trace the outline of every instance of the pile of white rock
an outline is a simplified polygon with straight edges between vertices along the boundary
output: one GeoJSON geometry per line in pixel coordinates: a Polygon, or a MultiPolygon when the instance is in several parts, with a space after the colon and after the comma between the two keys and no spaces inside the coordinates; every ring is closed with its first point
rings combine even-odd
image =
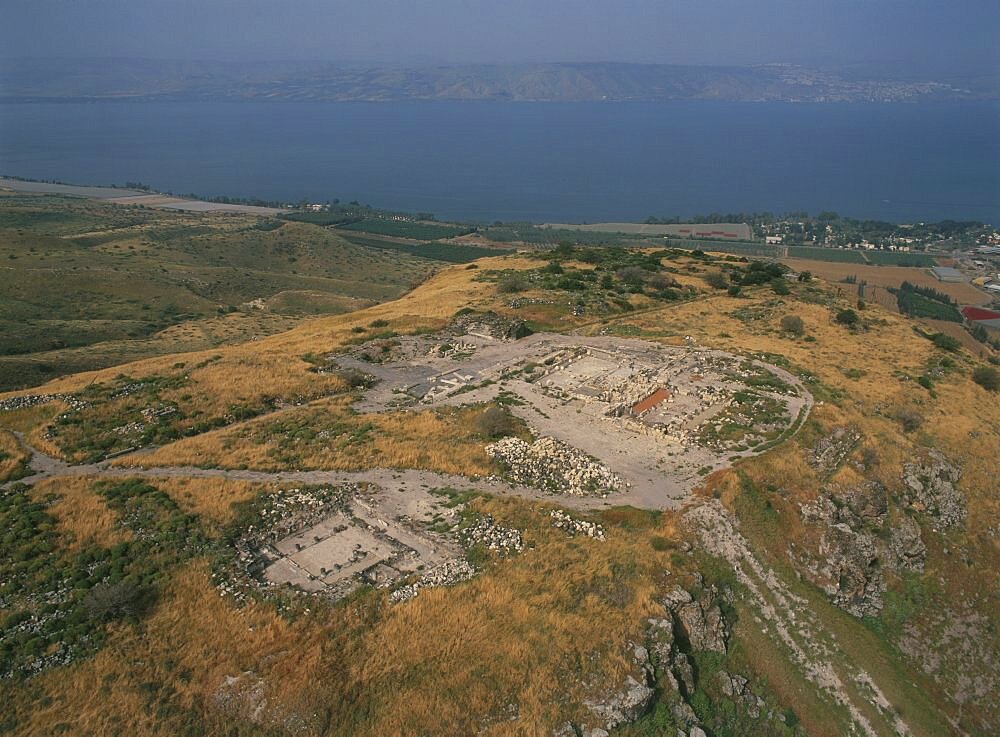
{"type": "Polygon", "coordinates": [[[71,409],[78,410],[87,407],[87,403],[73,395],[63,394],[46,394],[44,395],[22,395],[0,400],[0,411],[11,411],[35,406],[53,401],[62,401],[69,405],[71,409]]]}
{"type": "Polygon", "coordinates": [[[392,602],[396,603],[412,599],[424,588],[448,585],[467,580],[476,574],[476,570],[464,557],[445,561],[427,570],[418,581],[402,586],[391,593],[389,597],[392,602]]]}
{"type": "Polygon", "coordinates": [[[552,525],[557,528],[562,530],[572,536],[583,535],[594,539],[601,540],[605,540],[605,533],[603,527],[598,524],[582,520],[575,519],[562,510],[556,509],[549,514],[552,519],[552,525]]]}
{"type": "Polygon", "coordinates": [[[489,456],[506,467],[508,478],[515,483],[541,488],[557,493],[576,495],[596,495],[605,496],[611,492],[623,490],[628,485],[622,478],[590,456],[551,437],[543,437],[530,444],[518,438],[509,437],[487,446],[486,451],[489,456]]]}
{"type": "Polygon", "coordinates": [[[497,524],[490,515],[484,515],[473,525],[465,529],[462,533],[462,537],[468,547],[480,544],[490,551],[502,553],[522,552],[524,545],[521,533],[516,529],[503,527],[497,524]]]}

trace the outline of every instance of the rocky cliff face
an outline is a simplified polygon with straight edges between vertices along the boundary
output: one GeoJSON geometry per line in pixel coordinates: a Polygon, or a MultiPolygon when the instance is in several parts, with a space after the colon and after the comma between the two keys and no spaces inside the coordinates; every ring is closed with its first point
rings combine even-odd
{"type": "Polygon", "coordinates": [[[804,552],[797,556],[806,577],[823,589],[835,604],[857,617],[875,616],[881,611],[886,584],[885,573],[894,570],[922,570],[926,554],[919,527],[912,518],[903,513],[890,517],[887,491],[879,482],[869,481],[849,489],[826,488],[815,501],[801,506],[803,519],[819,530],[818,546],[814,553],[804,552]]]}

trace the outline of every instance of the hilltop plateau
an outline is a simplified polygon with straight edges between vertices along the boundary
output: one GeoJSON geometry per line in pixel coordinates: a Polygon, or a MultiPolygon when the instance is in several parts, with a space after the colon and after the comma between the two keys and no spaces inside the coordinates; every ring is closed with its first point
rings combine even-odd
{"type": "Polygon", "coordinates": [[[465,235],[422,229],[441,240],[355,238],[322,224],[240,214],[174,213],[68,198],[6,194],[0,216],[6,320],[3,371],[8,392],[0,395],[0,727],[13,735],[353,735],[891,736],[986,735],[1000,731],[998,612],[1000,406],[995,351],[983,344],[974,354],[927,323],[775,260],[675,248],[625,248],[568,243],[464,260],[465,235]],[[27,369],[42,357],[54,368],[27,369]]]}

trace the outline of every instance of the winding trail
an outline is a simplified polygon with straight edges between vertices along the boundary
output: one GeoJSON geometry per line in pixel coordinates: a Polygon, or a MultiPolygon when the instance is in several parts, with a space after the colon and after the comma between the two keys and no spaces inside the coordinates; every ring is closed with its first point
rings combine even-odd
{"type": "MultiPolygon", "coordinates": [[[[75,476],[101,478],[148,477],[218,478],[277,484],[337,485],[347,483],[368,483],[384,488],[447,487],[554,502],[576,509],[597,509],[624,505],[653,510],[678,509],[707,474],[730,467],[739,459],[751,457],[789,439],[799,430],[812,408],[814,399],[799,378],[783,368],[755,359],[712,349],[669,346],[643,340],[593,336],[570,339],[559,334],[535,333],[512,344],[469,335],[476,343],[474,354],[460,361],[431,350],[414,336],[405,347],[414,354],[383,365],[346,355],[338,357],[338,366],[373,373],[380,381],[355,403],[357,410],[386,413],[395,407],[399,392],[417,384],[430,387],[419,406],[423,408],[495,401],[504,393],[520,398],[509,407],[540,437],[549,436],[583,452],[625,480],[628,488],[605,496],[558,494],[508,482],[496,477],[469,477],[414,469],[374,468],[359,470],[286,470],[272,471],[179,466],[157,467],[141,463],[150,449],[141,449],[97,463],[72,465],[33,448],[22,433],[15,433],[19,443],[31,453],[31,474],[19,482],[28,485],[50,478],[75,476]],[[510,372],[528,362],[568,352],[576,356],[566,367],[553,369],[552,375],[572,386],[623,371],[631,378],[616,380],[612,387],[634,380],[637,372],[647,371],[662,383],[665,371],[677,382],[676,391],[680,398],[701,392],[697,384],[676,379],[715,372],[719,381],[733,383],[725,372],[745,361],[794,387],[794,392],[773,394],[785,406],[791,421],[776,439],[760,446],[726,450],[696,446],[659,434],[640,424],[608,421],[610,403],[590,400],[596,390],[585,384],[583,395],[561,390],[551,392],[510,372]],[[717,360],[723,362],[720,369],[711,368],[717,360]]],[[[710,399],[703,410],[721,406],[710,399]]],[[[734,387],[745,386],[737,378],[734,387]]]]}
{"type": "Polygon", "coordinates": [[[293,483],[307,485],[336,485],[350,483],[369,483],[380,487],[413,486],[437,488],[469,489],[493,495],[512,495],[533,500],[554,502],[578,509],[599,509],[623,504],[622,494],[610,497],[557,495],[527,487],[510,484],[495,478],[470,477],[413,469],[373,468],[359,471],[318,470],[273,472],[242,469],[203,468],[192,466],[146,467],[134,466],[111,466],[108,461],[90,464],[70,464],[41,452],[28,444],[22,433],[15,433],[19,441],[32,455],[29,466],[34,473],[29,476],[2,484],[0,488],[9,488],[16,484],[33,485],[46,479],[73,477],[118,478],[138,477],[147,478],[217,478],[276,484],[293,483]]]}

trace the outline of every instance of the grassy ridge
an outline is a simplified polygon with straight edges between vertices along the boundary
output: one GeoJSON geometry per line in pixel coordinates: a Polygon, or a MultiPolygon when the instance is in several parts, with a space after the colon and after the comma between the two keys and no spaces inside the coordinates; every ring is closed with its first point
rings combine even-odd
{"type": "MultiPolygon", "coordinates": [[[[4,577],[16,586],[12,610],[31,612],[51,591],[68,589],[48,632],[27,638],[14,631],[5,656],[16,665],[65,642],[87,656],[24,681],[0,681],[1,724],[12,734],[72,733],[149,735],[219,733],[244,736],[272,733],[271,725],[302,724],[314,734],[374,735],[469,734],[549,734],[565,720],[587,715],[582,702],[620,689],[650,617],[664,617],[662,598],[672,588],[734,587],[729,566],[692,550],[678,513],[615,508],[581,516],[605,526],[605,541],[570,536],[553,527],[547,504],[535,500],[470,498],[470,509],[523,532],[528,548],[522,555],[488,560],[484,574],[453,587],[428,590],[409,603],[388,607],[382,589],[364,589],[340,606],[314,599],[290,608],[281,594],[237,604],[213,587],[209,574],[241,512],[228,503],[274,492],[270,486],[193,478],[107,483],[59,479],[11,500],[8,529],[23,535],[4,550],[37,562],[40,579],[4,577]],[[133,580],[155,603],[117,617],[88,592],[133,580]],[[228,705],[217,696],[227,675],[267,695],[260,724],[248,716],[255,703],[228,705]]],[[[653,336],[692,336],[703,345],[776,357],[796,373],[810,367],[810,390],[823,399],[795,439],[706,481],[705,490],[735,512],[757,557],[810,606],[808,626],[816,628],[842,678],[869,672],[915,737],[948,734],[947,717],[971,735],[997,708],[988,698],[958,706],[890,637],[832,607],[822,589],[798,576],[802,551],[813,551],[817,529],[802,520],[801,505],[824,483],[810,463],[813,447],[840,427],[858,427],[863,440],[829,482],[845,489],[870,478],[897,490],[904,465],[933,444],[963,467],[960,487],[968,497],[970,530],[940,535],[923,516],[917,518],[929,550],[926,578],[948,588],[940,598],[918,596],[886,611],[920,628],[958,601],[989,618],[997,570],[995,548],[974,542],[992,522],[997,406],[960,371],[941,378],[935,396],[919,394],[926,429],[908,438],[881,409],[912,402],[916,376],[936,350],[903,316],[872,310],[873,330],[851,331],[831,321],[825,288],[816,282],[791,284],[791,294],[777,295],[767,283],[746,283],[738,296],[708,285],[705,276],[737,263],[682,255],[661,263],[659,268],[699,294],[620,314],[591,326],[595,333],[614,323],[653,336]],[[809,338],[793,338],[779,328],[782,315],[801,316],[809,338]],[[842,366],[865,366],[865,372],[847,379],[842,366]]],[[[153,400],[137,393],[117,397],[124,385],[139,384],[180,409],[156,424],[163,429],[232,413],[233,424],[163,446],[145,462],[229,463],[294,468],[323,459],[330,466],[452,463],[474,472],[483,441],[472,437],[462,412],[352,415],[345,396],[307,404],[338,389],[331,374],[314,373],[306,354],[322,354],[363,338],[374,323],[400,333],[442,326],[465,305],[507,311],[510,297],[483,274],[517,272],[534,293],[610,281],[650,289],[660,274],[639,266],[640,253],[593,253],[623,261],[588,280],[574,252],[559,268],[521,258],[444,271],[401,301],[301,325],[288,333],[198,356],[164,356],[144,364],[61,381],[59,391],[86,393],[96,401],[73,422],[59,424],[55,443],[85,454],[101,434],[116,441],[120,417],[153,400]],[[291,408],[240,423],[232,406],[254,407],[269,398],[291,408]]],[[[692,707],[712,735],[835,735],[848,733],[845,711],[811,683],[739,585],[732,590],[738,616],[727,654],[694,652],[692,707]],[[720,672],[744,675],[765,704],[761,718],[750,719],[720,686],[720,672]]],[[[640,737],[676,733],[661,662],[656,704],[621,735],[640,737]]],[[[940,676],[962,684],[965,650],[921,630],[919,642],[943,657],[940,676]]],[[[894,734],[889,723],[857,696],[878,734],[894,734]]],[[[563,314],[555,324],[565,329],[593,318],[563,314]]],[[[42,428],[18,427],[40,439],[42,428]]],[[[891,580],[892,596],[908,594],[891,580]]]]}
{"type": "Polygon", "coordinates": [[[138,209],[59,197],[16,195],[0,199],[0,389],[28,386],[63,373],[105,366],[151,354],[206,347],[286,329],[303,316],[344,312],[398,296],[426,276],[432,267],[426,260],[350,244],[326,229],[302,223],[288,223],[245,215],[207,215],[138,209]]]}
{"type": "Polygon", "coordinates": [[[466,245],[430,242],[421,244],[410,244],[360,236],[344,235],[344,240],[355,245],[371,248],[394,251],[423,259],[453,263],[464,263],[490,256],[504,255],[505,250],[466,245]]]}

